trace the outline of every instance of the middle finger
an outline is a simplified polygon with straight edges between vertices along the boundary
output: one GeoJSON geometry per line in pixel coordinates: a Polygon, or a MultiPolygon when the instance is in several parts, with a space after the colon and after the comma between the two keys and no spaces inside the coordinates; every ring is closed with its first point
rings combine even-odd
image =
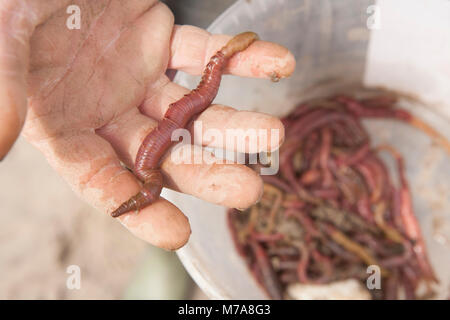
{"type": "MultiPolygon", "coordinates": [[[[165,185],[173,189],[213,203],[236,208],[246,208],[253,204],[260,198],[262,191],[262,181],[259,175],[245,165],[229,163],[225,163],[200,147],[189,145],[183,145],[182,149],[171,150],[161,162],[161,168],[164,175],[165,185]],[[180,162],[180,153],[183,157],[180,162]]],[[[109,141],[119,156],[128,166],[132,167],[138,150],[146,135],[157,126],[157,122],[141,114],[136,110],[127,112],[113,122],[96,131],[100,136],[109,141]]]]}

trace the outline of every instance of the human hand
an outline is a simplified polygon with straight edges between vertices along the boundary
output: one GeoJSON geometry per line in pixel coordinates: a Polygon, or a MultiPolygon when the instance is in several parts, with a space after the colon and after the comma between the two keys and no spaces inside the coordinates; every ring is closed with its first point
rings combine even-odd
{"type": "MultiPolygon", "coordinates": [[[[46,2],[22,1],[16,8],[13,1],[3,1],[11,6],[9,22],[15,22],[13,35],[1,30],[0,41],[0,68],[4,70],[0,76],[2,104],[9,107],[0,111],[0,152],[6,153],[19,131],[28,108],[23,134],[35,146],[42,151],[49,162],[82,198],[103,212],[110,212],[141,189],[134,175],[121,165],[120,160],[131,168],[142,140],[157,124],[170,104],[190,91],[170,81],[165,74],[166,69],[175,69],[200,75],[209,58],[229,40],[230,36],[212,35],[198,28],[187,26],[173,26],[173,15],[166,6],[154,0],[110,1],[74,1],[81,9],[82,21],[80,30],[69,30],[66,26],[68,1],[51,0],[46,2]],[[12,52],[19,55],[18,60],[10,58],[12,52]]],[[[219,163],[176,164],[167,156],[160,165],[168,187],[208,201],[230,207],[246,208],[257,201],[262,192],[262,182],[259,176],[244,165],[219,163]]],[[[177,249],[186,243],[190,234],[189,222],[180,210],[163,198],[138,213],[125,214],[118,219],[135,235],[157,246],[167,249],[177,249]]],[[[284,47],[259,40],[245,51],[232,58],[226,72],[240,76],[269,78],[274,72],[283,77],[291,74],[295,66],[294,58],[284,47]]],[[[215,128],[223,132],[228,128],[280,129],[279,145],[283,138],[283,126],[277,118],[262,114],[235,110],[226,106],[213,105],[199,116],[205,130],[215,128]]]]}

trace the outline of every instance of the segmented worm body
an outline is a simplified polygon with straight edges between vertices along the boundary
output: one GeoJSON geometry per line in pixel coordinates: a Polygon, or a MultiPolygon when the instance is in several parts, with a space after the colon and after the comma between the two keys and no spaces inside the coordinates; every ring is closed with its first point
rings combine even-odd
{"type": "Polygon", "coordinates": [[[179,128],[184,128],[191,119],[196,115],[202,112],[210,105],[217,94],[224,69],[229,59],[235,54],[246,49],[252,43],[257,39],[257,35],[252,32],[245,32],[234,37],[219,51],[211,58],[205,69],[200,83],[196,88],[179,100],[171,104],[165,114],[163,120],[159,122],[158,127],[148,134],[141,145],[136,158],[134,170],[135,175],[143,182],[141,191],[119,206],[116,210],[111,213],[112,217],[117,217],[127,212],[142,209],[157,200],[162,189],[163,179],[162,175],[159,169],[159,161],[172,144],[171,138],[173,131],[179,128]]]}

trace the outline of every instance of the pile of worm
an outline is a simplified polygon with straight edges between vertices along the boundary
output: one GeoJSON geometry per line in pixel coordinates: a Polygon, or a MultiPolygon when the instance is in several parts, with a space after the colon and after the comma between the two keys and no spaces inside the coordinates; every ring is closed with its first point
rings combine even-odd
{"type": "Polygon", "coordinates": [[[395,95],[385,94],[359,99],[344,94],[300,103],[289,115],[282,119],[286,130],[286,139],[280,150],[279,159],[280,169],[277,175],[264,175],[264,194],[259,202],[243,212],[233,209],[228,212],[228,221],[237,250],[244,258],[252,273],[272,299],[288,298],[286,291],[287,286],[294,283],[311,284],[325,284],[348,279],[358,279],[365,287],[368,276],[367,268],[374,265],[378,267],[381,275],[381,290],[370,290],[372,299],[428,298],[433,295],[433,284],[437,282],[434,272],[430,264],[421,231],[413,210],[412,198],[405,174],[403,157],[390,145],[373,146],[361,120],[367,118],[394,119],[414,126],[439,139],[438,134],[434,130],[405,110],[397,108],[395,95]],[[397,173],[393,175],[379,156],[383,151],[395,161],[397,173]],[[425,293],[419,296],[418,287],[425,287],[425,293]]]}

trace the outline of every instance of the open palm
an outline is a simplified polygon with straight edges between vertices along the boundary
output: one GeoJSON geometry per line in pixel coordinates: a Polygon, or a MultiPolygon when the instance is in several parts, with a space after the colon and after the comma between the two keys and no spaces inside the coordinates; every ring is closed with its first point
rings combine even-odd
{"type": "MultiPolygon", "coordinates": [[[[23,59],[30,59],[24,79],[28,84],[28,110],[23,132],[26,138],[41,151],[52,165],[81,197],[103,212],[109,212],[140,190],[139,183],[132,173],[122,166],[121,161],[131,168],[141,142],[163,116],[169,104],[181,98],[188,90],[170,81],[164,73],[168,68],[181,70],[194,74],[200,74],[208,60],[230,37],[219,35],[212,35],[198,28],[186,26],[174,26],[172,13],[166,6],[154,0],[121,1],[117,0],[70,1],[81,8],[81,30],[66,28],[66,1],[40,1],[41,8],[35,2],[27,9],[37,11],[36,25],[25,44],[15,43],[19,47],[23,44],[31,54],[24,54],[23,59]]],[[[256,202],[262,191],[261,179],[244,165],[209,163],[191,165],[174,163],[168,156],[162,163],[166,184],[173,189],[219,204],[231,207],[245,208],[256,202]]],[[[137,213],[123,215],[120,220],[135,235],[161,248],[176,249],[186,243],[190,233],[189,220],[175,207],[163,198],[137,213]]],[[[293,57],[285,48],[268,42],[259,41],[231,60],[227,72],[241,76],[268,77],[275,72],[281,76],[287,76],[293,71],[295,64],[293,57]]],[[[200,116],[204,129],[212,127],[222,130],[244,126],[259,129],[282,128],[281,122],[271,116],[249,112],[239,112],[229,107],[214,105],[200,116]]],[[[19,95],[20,76],[16,83],[10,84],[11,93],[19,95]]],[[[17,104],[17,118],[20,124],[21,105],[17,104]]]]}

